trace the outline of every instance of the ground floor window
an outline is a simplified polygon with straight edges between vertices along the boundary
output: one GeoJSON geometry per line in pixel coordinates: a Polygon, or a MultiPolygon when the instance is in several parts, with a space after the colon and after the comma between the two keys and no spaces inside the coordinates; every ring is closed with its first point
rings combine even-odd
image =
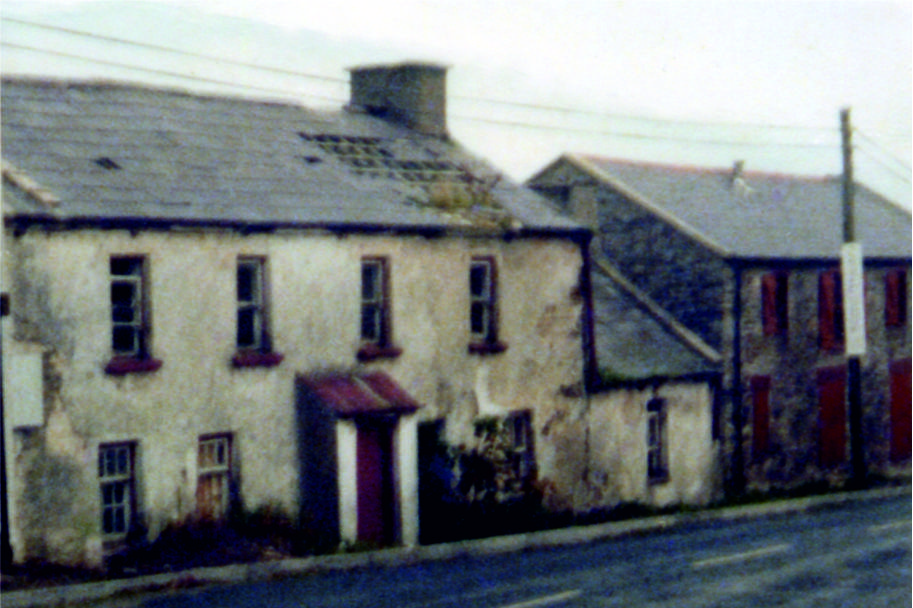
{"type": "Polygon", "coordinates": [[[225,519],[228,514],[230,503],[231,463],[231,434],[226,434],[200,436],[198,447],[198,467],[197,504],[198,514],[201,519],[216,521],[225,519]]]}
{"type": "Polygon", "coordinates": [[[101,509],[101,525],[103,534],[108,538],[124,537],[132,526],[135,509],[135,443],[120,443],[99,446],[98,461],[98,470],[100,485],[101,509]]]}
{"type": "Polygon", "coordinates": [[[664,399],[651,399],[647,404],[647,465],[648,481],[655,483],[666,481],[668,477],[666,427],[666,403],[664,399]]]}

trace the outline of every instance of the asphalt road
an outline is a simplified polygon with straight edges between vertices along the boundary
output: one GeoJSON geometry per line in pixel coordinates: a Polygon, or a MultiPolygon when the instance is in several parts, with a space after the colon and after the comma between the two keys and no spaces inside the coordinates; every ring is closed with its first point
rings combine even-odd
{"type": "Polygon", "coordinates": [[[146,608],[227,607],[313,608],[394,607],[475,608],[594,607],[613,606],[636,607],[728,607],[801,606],[903,607],[911,605],[911,502],[909,496],[846,504],[817,511],[738,522],[707,522],[661,533],[596,542],[578,546],[454,560],[395,568],[368,568],[352,571],[320,573],[284,580],[177,592],[117,602],[117,606],[134,605],[146,608]]]}

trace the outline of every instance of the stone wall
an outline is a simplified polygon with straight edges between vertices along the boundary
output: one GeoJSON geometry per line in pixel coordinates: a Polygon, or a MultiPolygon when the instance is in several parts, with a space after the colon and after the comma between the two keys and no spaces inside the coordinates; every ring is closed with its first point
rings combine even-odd
{"type": "MultiPolygon", "coordinates": [[[[846,357],[841,350],[822,350],[819,345],[818,326],[818,281],[821,271],[837,268],[836,264],[820,265],[750,267],[743,271],[742,294],[743,309],[742,324],[743,409],[745,422],[744,445],[749,485],[763,489],[772,486],[791,486],[820,481],[838,481],[848,474],[849,463],[835,467],[822,467],[820,461],[820,417],[817,378],[819,370],[831,368],[846,368],[846,357]],[[788,332],[783,335],[763,335],[760,278],[772,269],[788,272],[789,310],[788,332]],[[751,378],[760,376],[770,378],[770,449],[761,454],[753,454],[751,378]]],[[[866,457],[871,473],[889,474],[895,467],[889,462],[890,428],[890,385],[889,368],[892,362],[910,358],[910,322],[902,327],[886,327],[884,320],[885,298],[885,274],[891,266],[868,264],[865,270],[865,292],[867,353],[861,359],[862,369],[863,430],[866,457]]],[[[846,453],[849,459],[850,450],[847,442],[846,453]]]]}

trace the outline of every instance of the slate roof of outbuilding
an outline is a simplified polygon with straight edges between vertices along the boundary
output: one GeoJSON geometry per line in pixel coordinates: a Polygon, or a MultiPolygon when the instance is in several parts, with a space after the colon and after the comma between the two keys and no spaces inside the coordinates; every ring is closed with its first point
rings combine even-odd
{"type": "Polygon", "coordinates": [[[594,328],[597,360],[600,371],[605,381],[622,381],[655,378],[678,378],[719,371],[720,366],[688,346],[652,315],[633,297],[612,279],[601,272],[594,272],[592,276],[595,323],[594,328]]]}
{"type": "Polygon", "coordinates": [[[450,171],[466,169],[481,179],[497,175],[496,170],[451,141],[426,136],[366,114],[347,110],[317,111],[293,104],[216,96],[108,82],[76,82],[6,77],[2,82],[2,138],[4,215],[21,219],[66,222],[182,222],[192,224],[395,229],[502,228],[554,231],[580,230],[576,223],[557,214],[544,199],[502,176],[492,192],[497,204],[483,208],[455,209],[429,203],[428,191],[403,176],[444,168],[450,171]],[[393,177],[360,175],[353,160],[327,150],[326,136],[347,138],[376,157],[367,164],[393,167],[393,177]]]}
{"type": "MultiPolygon", "coordinates": [[[[706,168],[611,159],[596,156],[575,154],[561,157],[590,173],[594,177],[630,197],[726,257],[749,259],[833,259],[838,257],[842,239],[842,183],[839,177],[811,177],[744,171],[739,180],[733,181],[733,169],[706,168]]],[[[911,254],[911,213],[858,182],[855,188],[856,235],[867,258],[909,258],[911,254]]]]}

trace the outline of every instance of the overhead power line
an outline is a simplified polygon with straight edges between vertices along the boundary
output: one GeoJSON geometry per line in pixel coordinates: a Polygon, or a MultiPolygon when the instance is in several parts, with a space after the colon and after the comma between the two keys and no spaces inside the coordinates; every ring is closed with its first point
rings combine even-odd
{"type": "Polygon", "coordinates": [[[904,173],[890,166],[883,161],[873,155],[866,149],[860,148],[859,150],[871,160],[893,176],[909,184],[912,183],[910,172],[904,173]]]}
{"type": "MultiPolygon", "coordinates": [[[[45,49],[2,41],[0,46],[15,49],[47,54],[60,57],[130,70],[177,78],[229,87],[272,93],[277,93],[288,96],[288,90],[246,84],[187,74],[154,68],[150,68],[105,60],[57,51],[53,51],[45,49]]],[[[300,94],[313,98],[336,102],[341,101],[336,98],[305,93],[300,94]]]]}
{"type": "MultiPolygon", "coordinates": [[[[835,133],[836,129],[830,128],[775,124],[760,124],[672,119],[629,115],[544,104],[496,99],[475,96],[453,95],[453,99],[457,100],[550,112],[659,124],[711,128],[743,128],[789,130],[796,132],[835,133]]],[[[141,48],[202,59],[227,65],[231,65],[278,74],[341,84],[349,84],[347,79],[309,73],[231,59],[160,45],[136,41],[15,18],[5,17],[3,21],[95,40],[141,48]]]]}
{"type": "MultiPolygon", "coordinates": [[[[799,143],[722,139],[651,134],[625,131],[588,129],[565,126],[467,116],[451,115],[452,119],[496,125],[511,128],[519,128],[570,133],[578,133],[634,139],[713,145],[761,147],[825,148],[831,148],[836,144],[830,143],[799,143]]],[[[291,93],[286,89],[272,88],[206,77],[106,60],[14,43],[0,41],[0,46],[21,50],[40,53],[129,70],[187,80],[230,87],[237,89],[271,93],[289,97],[291,93]]],[[[344,104],[347,100],[306,93],[300,95],[335,103],[344,104]]]]}
{"type": "Polygon", "coordinates": [[[14,18],[5,17],[1,20],[9,22],[36,28],[60,32],[102,41],[193,57],[210,61],[264,71],[310,79],[320,80],[330,82],[348,84],[347,80],[342,78],[319,75],[259,64],[245,62],[159,45],[86,32],[63,27],[47,25],[14,18]]]}
{"type": "Polygon", "coordinates": [[[627,115],[594,110],[589,110],[544,104],[524,102],[517,102],[470,96],[454,95],[454,99],[536,110],[575,114],[612,119],[627,120],[698,127],[773,129],[823,133],[837,133],[837,128],[799,126],[795,125],[748,123],[678,119],[627,115]]]}
{"type": "Polygon", "coordinates": [[[807,143],[794,143],[762,141],[735,140],[648,134],[644,133],[561,126],[475,117],[470,116],[452,115],[452,119],[511,127],[565,132],[648,140],[674,141],[686,143],[714,145],[739,146],[752,146],[810,148],[833,148],[838,144],[821,142],[807,143]]]}
{"type": "Polygon", "coordinates": [[[855,133],[860,136],[863,141],[868,145],[872,146],[875,150],[885,158],[895,163],[899,167],[907,172],[911,172],[911,167],[906,163],[899,159],[879,144],[876,140],[857,129],[853,129],[855,133]]]}

